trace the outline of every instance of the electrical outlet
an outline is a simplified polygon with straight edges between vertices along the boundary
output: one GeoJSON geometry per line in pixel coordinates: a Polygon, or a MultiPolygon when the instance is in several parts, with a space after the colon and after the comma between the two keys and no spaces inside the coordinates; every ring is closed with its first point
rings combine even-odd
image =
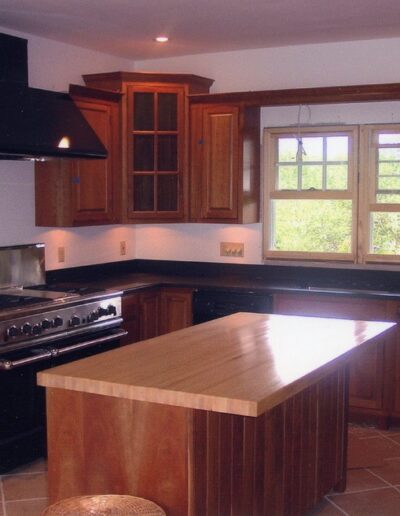
{"type": "Polygon", "coordinates": [[[126,255],[126,241],[120,241],[120,254],[121,256],[126,255]]]}
{"type": "Polygon", "coordinates": [[[57,251],[58,253],[58,262],[61,263],[65,262],[65,247],[58,247],[57,251]]]}
{"type": "Polygon", "coordinates": [[[244,257],[244,243],[222,242],[220,244],[220,256],[237,257],[244,257]]]}

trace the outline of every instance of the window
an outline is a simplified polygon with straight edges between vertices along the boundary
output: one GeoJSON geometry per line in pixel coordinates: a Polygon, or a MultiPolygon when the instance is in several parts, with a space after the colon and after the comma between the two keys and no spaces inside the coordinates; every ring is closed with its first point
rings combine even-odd
{"type": "Polygon", "coordinates": [[[400,262],[400,125],[375,125],[332,127],[312,127],[293,129],[281,128],[265,129],[264,139],[266,179],[265,212],[265,258],[349,261],[356,263],[379,262],[400,262]]]}
{"type": "Polygon", "coordinates": [[[266,170],[266,222],[265,227],[266,257],[278,258],[354,260],[356,255],[357,195],[355,165],[357,161],[358,127],[352,126],[344,129],[335,127],[328,128],[276,129],[265,130],[266,170]]]}
{"type": "Polygon", "coordinates": [[[361,127],[361,143],[366,150],[364,163],[361,164],[361,193],[363,200],[363,211],[360,218],[365,221],[365,235],[360,235],[362,252],[365,261],[374,262],[400,262],[400,125],[372,125],[361,127]]]}

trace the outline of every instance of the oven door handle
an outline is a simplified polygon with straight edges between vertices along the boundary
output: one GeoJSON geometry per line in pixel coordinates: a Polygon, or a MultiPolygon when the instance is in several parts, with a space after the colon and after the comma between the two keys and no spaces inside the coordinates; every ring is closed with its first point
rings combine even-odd
{"type": "Polygon", "coordinates": [[[119,339],[127,335],[128,332],[124,330],[116,330],[104,336],[89,340],[62,348],[44,348],[42,353],[13,361],[4,359],[0,361],[0,369],[5,371],[26,365],[42,361],[78,350],[88,348],[100,344],[109,342],[113,340],[119,339]]]}

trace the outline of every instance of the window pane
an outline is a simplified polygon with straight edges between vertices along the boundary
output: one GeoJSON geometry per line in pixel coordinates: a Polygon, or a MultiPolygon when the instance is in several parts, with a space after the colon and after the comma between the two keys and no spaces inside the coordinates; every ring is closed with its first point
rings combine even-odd
{"type": "Polygon", "coordinates": [[[400,188],[400,176],[393,176],[389,177],[379,177],[378,180],[378,189],[381,190],[399,190],[400,188]]]}
{"type": "Polygon", "coordinates": [[[133,207],[133,211],[150,211],[154,210],[154,176],[150,175],[136,175],[134,178],[133,207]]]}
{"type": "Polygon", "coordinates": [[[273,240],[271,248],[274,250],[308,252],[351,253],[352,213],[352,202],[348,200],[273,200],[273,240]]]}
{"type": "Polygon", "coordinates": [[[303,155],[303,161],[323,161],[323,137],[303,137],[302,140],[303,144],[303,148],[305,152],[303,155]]]}
{"type": "Polygon", "coordinates": [[[346,190],[348,187],[348,169],[347,165],[327,165],[327,190],[346,190]]]}
{"type": "Polygon", "coordinates": [[[379,172],[378,170],[379,175],[387,174],[394,175],[399,175],[400,177],[400,162],[381,162],[378,164],[379,168],[379,172]]]}
{"type": "Polygon", "coordinates": [[[283,190],[297,190],[298,186],[298,166],[278,166],[278,189],[283,190]]]}
{"type": "Polygon", "coordinates": [[[295,162],[298,149],[298,144],[297,139],[293,138],[279,138],[278,143],[278,162],[295,162]]]}
{"type": "Polygon", "coordinates": [[[134,130],[154,130],[154,93],[146,93],[134,92],[134,130]]]}
{"type": "Polygon", "coordinates": [[[392,203],[396,204],[400,204],[400,192],[399,194],[395,193],[388,193],[386,194],[382,193],[378,193],[376,196],[376,202],[379,203],[387,203],[391,204],[392,203]]]}
{"type": "Polygon", "coordinates": [[[177,211],[178,207],[178,199],[177,195],[178,187],[178,179],[177,175],[168,174],[158,175],[157,182],[158,180],[157,205],[157,211],[177,211]]]}
{"type": "Polygon", "coordinates": [[[158,130],[167,131],[173,131],[177,130],[177,94],[173,93],[158,93],[158,130]]]}
{"type": "Polygon", "coordinates": [[[398,148],[379,148],[379,161],[399,161],[400,159],[400,149],[398,148]]]}
{"type": "Polygon", "coordinates": [[[400,133],[393,133],[389,134],[379,134],[378,140],[380,145],[381,144],[400,144],[400,133]]]}
{"type": "Polygon", "coordinates": [[[134,135],[134,148],[133,169],[136,171],[150,171],[154,170],[154,136],[150,135],[134,135]]]}
{"type": "Polygon", "coordinates": [[[160,135],[158,138],[158,162],[157,169],[160,171],[177,171],[178,164],[177,149],[177,135],[160,135]]]}
{"type": "Polygon", "coordinates": [[[311,189],[315,189],[322,190],[322,166],[315,166],[307,165],[309,166],[304,165],[302,168],[302,189],[305,190],[311,189]]]}
{"type": "Polygon", "coordinates": [[[400,213],[388,212],[383,213],[379,212],[371,213],[371,245],[370,252],[374,254],[387,254],[391,255],[400,254],[400,213]]]}
{"type": "Polygon", "coordinates": [[[348,136],[339,136],[337,137],[327,137],[327,161],[348,161],[348,136]]]}

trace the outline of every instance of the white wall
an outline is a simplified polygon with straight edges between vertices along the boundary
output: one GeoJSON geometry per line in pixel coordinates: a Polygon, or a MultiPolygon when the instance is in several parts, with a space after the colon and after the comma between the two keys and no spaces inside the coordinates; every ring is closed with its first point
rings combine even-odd
{"type": "MultiPolygon", "coordinates": [[[[198,55],[136,62],[134,67],[138,71],[183,72],[201,75],[215,79],[212,92],[260,90],[343,85],[400,82],[400,67],[392,58],[400,53],[400,38],[379,40],[321,44],[198,55]]],[[[245,226],[176,224],[165,226],[138,226],[136,237],[136,257],[141,258],[213,261],[228,261],[234,263],[261,263],[262,239],[261,223],[245,226]],[[219,241],[245,242],[245,255],[244,259],[232,258],[220,258],[219,253],[219,241]]],[[[400,122],[400,102],[385,103],[311,106],[311,123],[348,123],[400,122]]],[[[284,126],[297,124],[298,106],[262,109],[261,126],[284,126]]],[[[301,123],[309,122],[307,109],[302,108],[301,123]]]]}
{"type": "MultiPolygon", "coordinates": [[[[61,230],[34,227],[34,165],[28,162],[0,160],[0,246],[38,242],[44,242],[46,246],[46,268],[51,269],[119,260],[119,243],[121,239],[127,241],[127,250],[126,259],[132,259],[135,254],[134,227],[113,226],[61,230]],[[61,264],[57,262],[57,246],[65,246],[65,263],[61,264]]],[[[68,45],[0,28],[2,32],[28,38],[29,82],[30,86],[59,91],[67,91],[70,83],[82,84],[81,74],[133,69],[133,64],[129,61],[68,45]]]]}

